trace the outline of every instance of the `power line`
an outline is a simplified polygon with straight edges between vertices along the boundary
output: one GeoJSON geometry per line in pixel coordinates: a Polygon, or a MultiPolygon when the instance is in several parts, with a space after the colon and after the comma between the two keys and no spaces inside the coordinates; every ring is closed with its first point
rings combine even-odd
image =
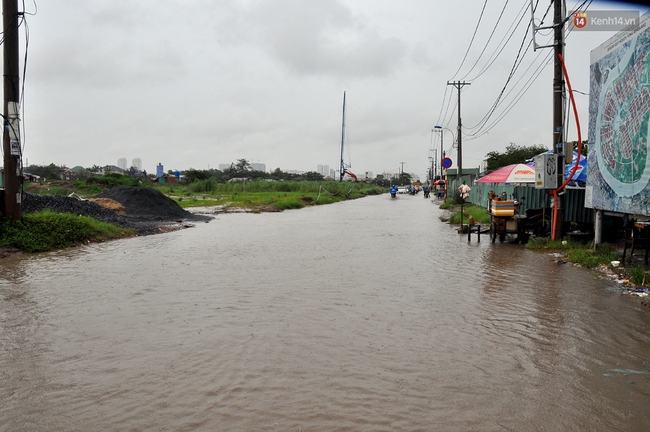
{"type": "MultiPolygon", "coordinates": [[[[493,128],[509,113],[528,90],[530,86],[541,74],[545,66],[549,64],[553,57],[550,57],[539,65],[528,79],[522,89],[517,92],[514,98],[503,110],[494,121],[486,125],[488,118],[482,123],[480,122],[475,126],[468,129],[472,130],[481,125],[481,127],[473,133],[466,134],[472,137],[470,140],[476,139],[486,134],[493,128]]],[[[534,64],[534,60],[525,71],[521,78],[515,82],[514,87],[499,101],[501,94],[497,100],[497,106],[493,105],[494,109],[503,104],[505,99],[513,92],[517,85],[524,77],[534,64]]],[[[586,3],[585,12],[589,7],[593,0],[584,0],[574,11],[580,11],[586,3]]],[[[550,10],[552,3],[551,1],[541,21],[543,23],[550,10]]],[[[571,27],[568,32],[570,34],[573,29],[571,27]]],[[[538,54],[537,58],[541,57],[538,54]]],[[[492,117],[493,111],[490,115],[492,117]]]]}
{"type": "Polygon", "coordinates": [[[452,80],[454,79],[461,69],[467,57],[472,46],[478,30],[480,26],[487,4],[488,0],[485,0],[483,7],[479,16],[479,18],[474,30],[473,34],[468,47],[466,51],[462,61],[458,68],[458,69],[454,74],[452,78],[452,80]]]}

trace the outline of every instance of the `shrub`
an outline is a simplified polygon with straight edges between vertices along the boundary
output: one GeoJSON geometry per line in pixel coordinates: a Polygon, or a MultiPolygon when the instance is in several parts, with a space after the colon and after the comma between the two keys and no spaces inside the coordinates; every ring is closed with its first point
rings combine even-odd
{"type": "Polygon", "coordinates": [[[633,283],[637,285],[643,285],[645,282],[646,278],[646,274],[645,270],[642,266],[638,266],[630,270],[630,278],[633,283]]]}
{"type": "Polygon", "coordinates": [[[99,241],[113,238],[117,238],[132,234],[132,232],[110,224],[97,221],[91,218],[64,213],[56,213],[47,211],[24,215],[21,221],[11,221],[5,217],[0,220],[0,245],[17,248],[27,252],[40,252],[66,248],[90,241],[99,241]]]}
{"type": "Polygon", "coordinates": [[[213,192],[217,190],[218,182],[213,178],[207,178],[209,179],[197,180],[187,186],[188,190],[194,193],[213,192]]]}

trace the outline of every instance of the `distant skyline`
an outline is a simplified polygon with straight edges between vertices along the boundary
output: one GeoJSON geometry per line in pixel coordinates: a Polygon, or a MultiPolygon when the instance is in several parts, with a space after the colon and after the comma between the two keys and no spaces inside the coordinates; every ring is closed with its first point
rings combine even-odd
{"type": "MultiPolygon", "coordinates": [[[[529,0],[495,3],[478,0],[447,1],[327,0],[308,2],[297,0],[246,0],[222,2],[153,2],[86,2],[58,0],[39,4],[36,16],[28,3],[29,42],[24,90],[24,160],[32,164],[111,165],[119,158],[136,153],[149,173],[160,163],[171,170],[204,169],[243,158],[252,163],[265,163],[268,170],[314,171],[318,164],[340,167],[340,155],[343,91],[347,92],[347,122],[344,157],[352,172],[396,173],[401,169],[425,177],[432,147],[439,151],[440,134],[433,131],[435,125],[443,126],[445,150],[455,163],[456,93],[447,81],[464,80],[472,83],[462,89],[463,168],[478,167],[489,151],[503,151],[511,143],[526,146],[540,144],[550,147],[552,135],[552,76],[551,49],[532,50],[529,0]],[[482,125],[505,83],[509,83],[494,114],[482,125]],[[509,80],[516,58],[521,62],[509,80]]],[[[571,31],[567,35],[565,56],[583,126],[587,124],[590,52],[615,33],[571,31]]],[[[594,0],[589,10],[623,8],[647,11],[646,7],[594,0]]],[[[539,3],[535,16],[538,26],[550,4],[549,0],[539,3]]],[[[550,40],[548,30],[537,34],[539,45],[550,40]]],[[[576,139],[575,124],[570,118],[568,140],[576,139]]],[[[25,51],[25,32],[21,32],[21,58],[25,51]]],[[[568,1],[568,11],[584,2],[568,1]]]]}

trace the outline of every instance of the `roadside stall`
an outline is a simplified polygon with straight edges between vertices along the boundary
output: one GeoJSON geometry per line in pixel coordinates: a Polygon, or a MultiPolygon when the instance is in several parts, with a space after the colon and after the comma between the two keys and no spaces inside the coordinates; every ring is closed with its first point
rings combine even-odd
{"type": "MultiPolygon", "coordinates": [[[[522,215],[518,214],[519,202],[513,198],[508,199],[508,197],[505,193],[501,196],[497,196],[493,191],[490,191],[487,208],[487,212],[491,218],[491,239],[494,243],[498,235],[500,242],[504,242],[508,234],[516,235],[515,242],[527,243],[529,236],[525,229],[525,225],[526,215],[522,215]]],[[[481,183],[508,184],[527,183],[534,183],[535,179],[535,173],[534,169],[527,165],[521,164],[514,164],[499,169],[483,177],[476,182],[481,183]]]]}

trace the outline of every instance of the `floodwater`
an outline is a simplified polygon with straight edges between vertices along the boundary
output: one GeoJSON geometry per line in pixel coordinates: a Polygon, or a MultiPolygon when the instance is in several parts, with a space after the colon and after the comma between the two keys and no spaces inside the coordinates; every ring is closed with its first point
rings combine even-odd
{"type": "Polygon", "coordinates": [[[584,269],[555,263],[552,256],[511,243],[469,242],[441,220],[439,205],[419,196],[400,196],[395,201],[387,195],[281,213],[225,215],[182,231],[92,245],[60,252],[0,259],[0,430],[7,431],[213,431],[364,431],[647,430],[650,424],[650,309],[612,289],[613,282],[584,269]]]}

